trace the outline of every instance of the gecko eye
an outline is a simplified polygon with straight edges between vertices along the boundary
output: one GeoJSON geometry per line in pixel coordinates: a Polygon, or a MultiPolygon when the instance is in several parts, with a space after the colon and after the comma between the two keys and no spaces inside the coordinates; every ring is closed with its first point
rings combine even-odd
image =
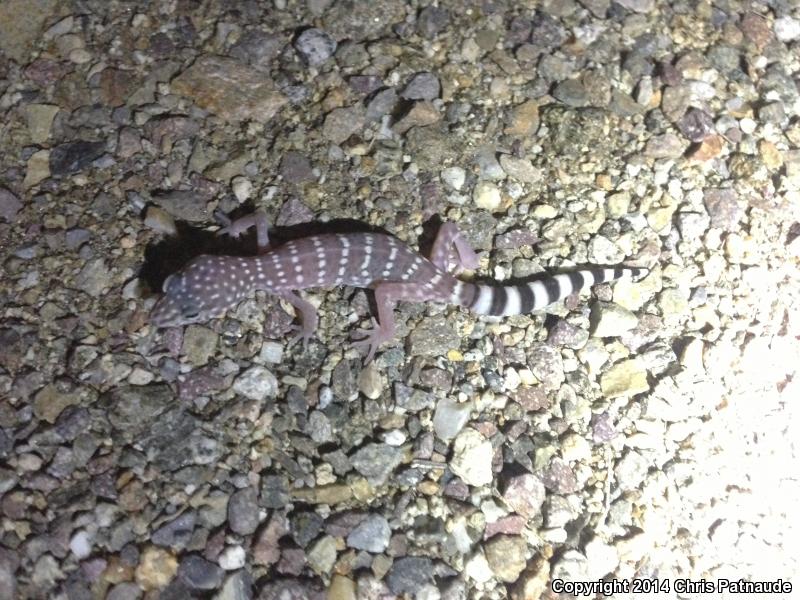
{"type": "Polygon", "coordinates": [[[196,319],[199,315],[199,308],[192,306],[183,306],[181,312],[183,319],[196,319]]]}

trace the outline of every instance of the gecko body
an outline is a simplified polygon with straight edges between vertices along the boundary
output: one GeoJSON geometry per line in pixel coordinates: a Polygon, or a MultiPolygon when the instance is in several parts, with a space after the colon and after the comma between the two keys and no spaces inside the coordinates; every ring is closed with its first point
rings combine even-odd
{"type": "Polygon", "coordinates": [[[237,236],[252,225],[256,227],[260,254],[250,257],[202,255],[189,262],[182,271],[167,278],[163,286],[163,295],[152,309],[150,320],[156,327],[170,327],[205,321],[222,315],[256,290],[263,290],[286,300],[301,312],[302,327],[297,327],[299,337],[307,341],[317,327],[316,308],[297,294],[297,290],[343,285],[373,288],[378,312],[377,321],[372,329],[355,331],[355,344],[367,348],[367,361],[372,360],[379,346],[395,336],[393,309],[398,301],[428,301],[460,305],[480,314],[501,316],[523,314],[538,310],[595,284],[628,276],[636,279],[647,273],[647,269],[636,267],[597,267],[549,276],[532,282],[512,285],[488,285],[458,280],[449,270],[450,257],[454,248],[457,267],[474,270],[478,265],[478,257],[453,223],[444,223],[435,239],[430,257],[426,258],[393,236],[377,233],[322,234],[290,241],[276,248],[269,248],[266,218],[258,213],[230,224],[222,232],[237,236]]]}

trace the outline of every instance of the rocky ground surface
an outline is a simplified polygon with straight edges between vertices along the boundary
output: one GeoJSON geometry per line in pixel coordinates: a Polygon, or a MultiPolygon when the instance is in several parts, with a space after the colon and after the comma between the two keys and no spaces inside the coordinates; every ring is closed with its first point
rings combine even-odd
{"type": "Polygon", "coordinates": [[[654,580],[662,597],[677,597],[677,579],[799,580],[798,565],[800,311],[800,11],[796,0],[736,1],[573,0],[454,2],[240,0],[107,1],[7,0],[0,3],[0,244],[3,272],[0,293],[0,598],[213,598],[218,599],[551,598],[550,581],[654,580]],[[157,332],[146,319],[164,276],[190,257],[218,245],[213,212],[242,213],[262,207],[281,231],[303,231],[303,222],[354,219],[390,232],[413,245],[430,241],[436,217],[456,221],[482,256],[476,277],[504,280],[582,264],[636,264],[652,269],[644,281],[601,286],[539,314],[492,321],[451,306],[403,304],[397,311],[399,338],[366,367],[348,341],[348,330],[369,322],[369,300],[361,289],[312,290],[307,296],[320,307],[321,327],[307,349],[287,344],[294,312],[273,298],[253,297],[221,320],[157,332]]]}

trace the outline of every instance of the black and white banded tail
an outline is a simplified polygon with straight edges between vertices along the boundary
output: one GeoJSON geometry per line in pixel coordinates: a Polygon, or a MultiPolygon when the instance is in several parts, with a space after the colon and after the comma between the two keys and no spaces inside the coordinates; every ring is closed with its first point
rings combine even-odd
{"type": "Polygon", "coordinates": [[[501,316],[524,314],[540,309],[559,301],[574,293],[581,292],[596,284],[628,277],[636,280],[648,274],[648,269],[635,267],[622,267],[608,268],[596,267],[567,273],[557,274],[524,284],[504,286],[477,284],[468,283],[459,281],[453,294],[454,300],[478,314],[501,316]]]}

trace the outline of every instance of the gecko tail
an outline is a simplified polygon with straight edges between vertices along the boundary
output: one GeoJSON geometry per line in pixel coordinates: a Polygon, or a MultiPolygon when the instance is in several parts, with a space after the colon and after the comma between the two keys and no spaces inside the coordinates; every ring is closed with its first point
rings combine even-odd
{"type": "Polygon", "coordinates": [[[506,316],[530,313],[562,300],[572,294],[588,290],[591,286],[601,283],[626,278],[638,280],[647,275],[649,270],[642,267],[594,267],[549,276],[524,284],[501,286],[459,282],[454,294],[461,305],[478,314],[497,316],[506,316]]]}

